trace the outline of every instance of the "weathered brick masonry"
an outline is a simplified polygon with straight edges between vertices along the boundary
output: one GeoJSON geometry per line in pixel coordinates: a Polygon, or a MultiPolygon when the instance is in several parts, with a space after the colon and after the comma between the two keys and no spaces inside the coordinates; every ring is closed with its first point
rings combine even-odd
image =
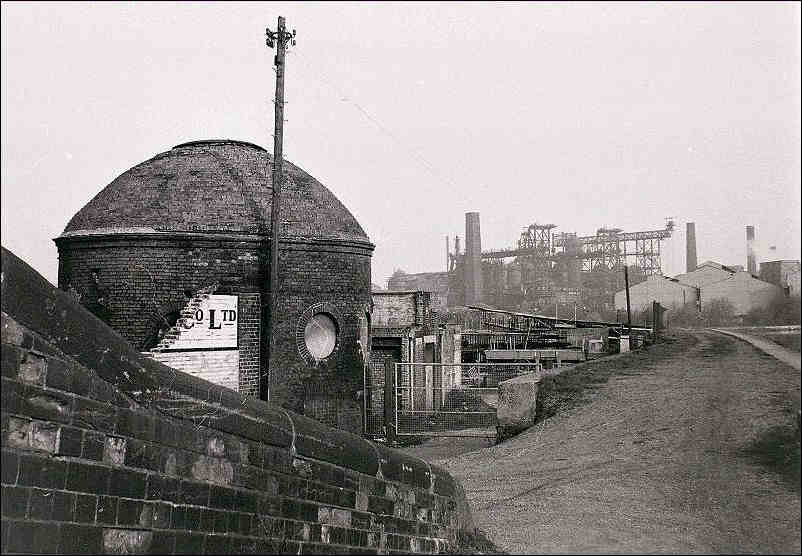
{"type": "Polygon", "coordinates": [[[267,366],[265,325],[270,314],[267,301],[270,252],[270,218],[272,197],[271,156],[259,146],[232,140],[213,140],[182,144],[122,173],[74,216],[56,242],[59,252],[59,288],[72,292],[88,308],[139,349],[149,349],[163,320],[180,309],[199,290],[216,286],[216,294],[237,295],[243,318],[237,331],[248,340],[239,347],[240,392],[265,397],[265,387],[258,382],[270,367],[270,401],[351,432],[361,432],[362,418],[357,393],[362,387],[363,360],[357,341],[360,319],[370,312],[370,259],[374,248],[353,216],[328,189],[301,169],[285,161],[280,230],[279,301],[274,318],[276,345],[267,366]],[[336,320],[338,336],[334,352],[317,361],[304,350],[303,329],[315,306],[336,320]],[[262,312],[254,328],[253,310],[262,312]]]}
{"type": "Polygon", "coordinates": [[[458,528],[472,528],[463,489],[443,470],[348,433],[326,427],[310,419],[166,367],[141,355],[122,337],[79,305],[70,294],[56,289],[11,253],[2,249],[2,552],[7,553],[322,553],[372,553],[441,552],[452,548],[458,528]]]}
{"type": "Polygon", "coordinates": [[[140,350],[151,349],[155,333],[167,315],[182,310],[188,299],[187,295],[215,285],[215,293],[237,295],[240,301],[238,332],[240,359],[240,392],[258,397],[260,361],[259,327],[261,316],[259,285],[263,277],[264,254],[261,239],[219,236],[216,240],[196,234],[187,234],[180,239],[173,236],[160,237],[156,234],[127,234],[123,236],[106,236],[96,235],[56,239],[59,250],[59,286],[73,292],[83,304],[140,350]],[[98,271],[93,279],[93,270],[98,271]]]}
{"type": "Polygon", "coordinates": [[[213,239],[196,234],[166,235],[140,233],[136,234],[56,238],[59,249],[59,287],[66,290],[73,289],[80,297],[80,301],[140,350],[149,349],[147,342],[166,314],[182,309],[188,298],[187,294],[217,284],[216,294],[259,294],[264,275],[263,266],[270,251],[264,252],[260,238],[224,237],[213,239]],[[92,278],[93,269],[98,271],[96,286],[92,278]],[[98,303],[98,295],[103,295],[103,304],[98,303]]]}
{"type": "Polygon", "coordinates": [[[363,245],[318,241],[311,245],[307,241],[296,243],[287,242],[280,254],[281,281],[275,331],[277,337],[285,340],[276,343],[273,359],[282,370],[270,376],[270,400],[281,400],[288,408],[312,417],[328,425],[354,432],[362,432],[361,402],[357,398],[357,392],[363,389],[364,363],[358,347],[360,326],[359,319],[370,314],[370,253],[363,245]],[[339,337],[333,353],[321,362],[299,354],[308,309],[318,303],[325,303],[325,311],[334,317],[338,325],[339,337]]]}

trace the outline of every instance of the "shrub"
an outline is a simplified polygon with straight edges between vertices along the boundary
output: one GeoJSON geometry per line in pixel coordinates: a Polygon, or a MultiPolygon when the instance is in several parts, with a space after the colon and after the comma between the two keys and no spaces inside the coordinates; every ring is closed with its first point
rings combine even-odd
{"type": "Polygon", "coordinates": [[[699,311],[695,302],[690,302],[679,308],[669,310],[664,317],[666,322],[667,326],[682,327],[697,327],[703,325],[703,319],[702,315],[699,311]]]}
{"type": "Polygon", "coordinates": [[[800,324],[800,295],[788,297],[782,294],[777,294],[770,302],[767,306],[756,308],[747,313],[744,318],[744,324],[755,326],[784,325],[800,324]]]}
{"type": "Polygon", "coordinates": [[[709,301],[703,304],[702,315],[702,319],[705,326],[721,326],[734,323],[735,319],[735,310],[733,305],[727,298],[717,298],[709,301]]]}

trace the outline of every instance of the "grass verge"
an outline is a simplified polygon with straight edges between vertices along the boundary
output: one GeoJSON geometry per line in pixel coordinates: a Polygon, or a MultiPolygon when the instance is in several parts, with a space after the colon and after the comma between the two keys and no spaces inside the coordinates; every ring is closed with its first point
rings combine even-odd
{"type": "Polygon", "coordinates": [[[639,375],[640,369],[657,361],[671,356],[686,349],[696,341],[694,337],[685,335],[666,335],[650,346],[634,352],[600,359],[568,368],[560,374],[545,377],[539,382],[536,404],[536,424],[562,412],[587,402],[587,392],[608,381],[611,376],[639,375]]]}
{"type": "Polygon", "coordinates": [[[780,476],[782,480],[800,494],[800,414],[797,408],[796,415],[796,424],[786,423],[769,428],[744,449],[744,453],[754,461],[780,476]]]}

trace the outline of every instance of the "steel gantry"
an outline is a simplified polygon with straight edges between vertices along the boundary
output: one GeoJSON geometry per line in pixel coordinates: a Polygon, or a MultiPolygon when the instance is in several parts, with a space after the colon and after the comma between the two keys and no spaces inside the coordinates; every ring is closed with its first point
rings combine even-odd
{"type": "Polygon", "coordinates": [[[632,261],[646,275],[661,274],[661,256],[660,241],[671,237],[674,225],[670,219],[664,229],[634,232],[624,232],[619,228],[599,228],[595,235],[577,237],[567,234],[552,234],[551,230],[557,226],[551,224],[545,225],[533,224],[524,230],[516,248],[483,251],[481,255],[482,259],[498,259],[521,257],[533,264],[533,269],[544,271],[550,268],[552,263],[567,255],[571,255],[582,260],[582,271],[613,271],[620,270],[626,262],[632,261]],[[577,246],[574,256],[570,251],[569,242],[577,246]]]}

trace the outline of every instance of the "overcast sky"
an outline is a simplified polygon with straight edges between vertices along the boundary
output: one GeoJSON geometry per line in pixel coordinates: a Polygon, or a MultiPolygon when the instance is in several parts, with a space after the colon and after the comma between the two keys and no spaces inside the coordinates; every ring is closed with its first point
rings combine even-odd
{"type": "Polygon", "coordinates": [[[759,260],[800,259],[800,3],[795,3],[288,3],[2,3],[2,243],[55,283],[58,263],[54,242],[72,216],[114,178],[132,166],[187,140],[228,137],[257,143],[272,151],[273,52],[264,45],[264,29],[283,14],[298,37],[287,58],[285,157],[319,179],[353,212],[375,245],[372,281],[383,286],[395,267],[414,272],[445,270],[445,237],[464,236],[464,212],[480,211],[483,249],[513,246],[523,228],[534,222],[557,224],[556,230],[589,235],[602,225],[631,231],[661,229],[667,216],[675,219],[678,230],[664,246],[663,269],[669,275],[685,271],[684,223],[696,222],[699,259],[746,265],[745,225],[755,225],[759,260]]]}

